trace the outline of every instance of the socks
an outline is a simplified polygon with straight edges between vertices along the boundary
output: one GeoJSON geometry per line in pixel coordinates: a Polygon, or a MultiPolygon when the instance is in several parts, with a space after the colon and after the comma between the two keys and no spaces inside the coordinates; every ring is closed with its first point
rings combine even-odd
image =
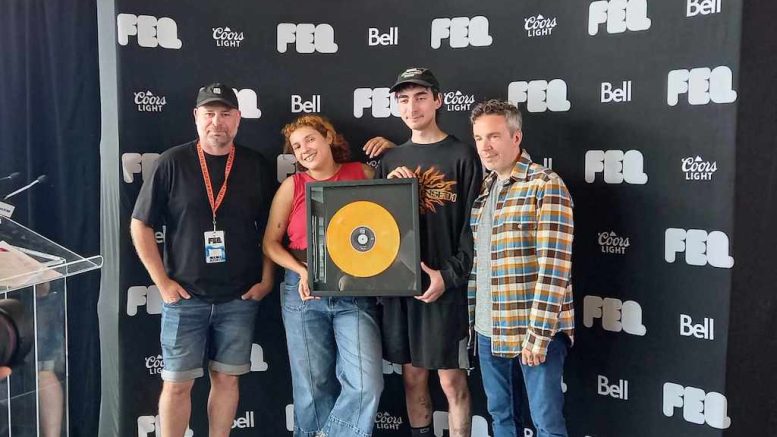
{"type": "Polygon", "coordinates": [[[432,435],[432,430],[431,425],[427,425],[427,426],[415,428],[411,427],[411,436],[414,437],[431,437],[432,435]]]}

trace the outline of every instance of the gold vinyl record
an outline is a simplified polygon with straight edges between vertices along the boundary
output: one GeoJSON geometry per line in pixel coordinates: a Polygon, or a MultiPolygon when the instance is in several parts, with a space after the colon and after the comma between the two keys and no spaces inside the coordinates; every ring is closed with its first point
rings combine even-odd
{"type": "Polygon", "coordinates": [[[326,231],[326,243],[328,252],[334,264],[345,273],[357,277],[372,277],[384,271],[394,262],[400,247],[400,235],[398,226],[391,213],[381,206],[373,202],[365,201],[357,201],[345,205],[336,212],[332,217],[326,231]]]}

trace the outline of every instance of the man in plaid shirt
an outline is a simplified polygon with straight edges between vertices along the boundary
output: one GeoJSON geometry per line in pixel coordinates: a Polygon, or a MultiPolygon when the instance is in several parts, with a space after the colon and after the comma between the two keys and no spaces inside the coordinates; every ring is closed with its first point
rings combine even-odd
{"type": "Polygon", "coordinates": [[[487,406],[493,420],[494,437],[523,435],[520,419],[521,383],[525,384],[531,415],[538,437],[567,436],[563,410],[562,376],[565,357],[573,339],[574,315],[570,277],[573,234],[572,199],[563,181],[556,173],[532,161],[528,153],[521,149],[522,121],[520,111],[509,102],[491,100],[476,105],[471,114],[474,139],[483,164],[490,172],[483,182],[480,194],[473,203],[471,222],[475,244],[475,258],[468,288],[470,323],[476,334],[483,383],[487,397],[487,406]]]}

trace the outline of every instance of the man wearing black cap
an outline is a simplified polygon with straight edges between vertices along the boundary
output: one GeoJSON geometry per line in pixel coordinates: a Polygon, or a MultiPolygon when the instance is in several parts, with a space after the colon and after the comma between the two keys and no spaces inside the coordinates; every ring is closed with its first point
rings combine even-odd
{"type": "Polygon", "coordinates": [[[468,330],[467,295],[467,280],[472,264],[473,242],[468,220],[472,203],[478,193],[482,177],[481,165],[475,148],[442,131],[437,124],[437,112],[442,104],[439,82],[427,68],[410,68],[401,73],[391,89],[397,101],[401,118],[411,131],[411,139],[404,144],[386,152],[378,168],[378,175],[390,178],[417,177],[419,185],[421,255],[425,291],[421,296],[405,298],[384,298],[383,303],[383,341],[385,358],[391,362],[403,364],[403,379],[409,420],[413,436],[431,436],[432,408],[428,383],[430,369],[437,370],[441,385],[449,404],[449,436],[469,436],[471,427],[470,397],[465,370],[470,367],[467,352],[468,330]]]}
{"type": "Polygon", "coordinates": [[[162,372],[163,386],[159,404],[162,434],[166,437],[184,436],[191,411],[191,390],[194,380],[203,375],[202,363],[205,356],[209,359],[211,390],[208,403],[209,436],[227,436],[233,423],[238,401],[238,376],[249,372],[254,323],[258,302],[271,291],[273,280],[272,261],[263,260],[260,243],[271,198],[269,168],[259,153],[233,144],[241,116],[237,98],[232,88],[219,82],[200,88],[194,113],[198,139],[165,151],[160,157],[151,177],[144,181],[132,215],[131,233],[137,252],[163,299],[161,335],[164,368],[162,372]],[[166,224],[163,262],[155,241],[153,228],[166,224]]]}

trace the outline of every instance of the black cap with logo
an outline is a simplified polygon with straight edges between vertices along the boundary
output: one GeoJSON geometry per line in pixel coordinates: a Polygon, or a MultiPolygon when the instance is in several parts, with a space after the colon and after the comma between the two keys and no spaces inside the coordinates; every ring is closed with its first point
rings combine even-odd
{"type": "Polygon", "coordinates": [[[239,108],[237,97],[231,87],[217,82],[200,88],[197,96],[196,107],[211,103],[220,103],[235,109],[239,108]]]}
{"type": "Polygon", "coordinates": [[[440,91],[440,86],[438,80],[430,70],[426,68],[414,67],[412,68],[408,68],[399,75],[394,85],[391,87],[390,92],[395,92],[397,88],[404,84],[410,83],[430,88],[436,91],[440,91]]]}

